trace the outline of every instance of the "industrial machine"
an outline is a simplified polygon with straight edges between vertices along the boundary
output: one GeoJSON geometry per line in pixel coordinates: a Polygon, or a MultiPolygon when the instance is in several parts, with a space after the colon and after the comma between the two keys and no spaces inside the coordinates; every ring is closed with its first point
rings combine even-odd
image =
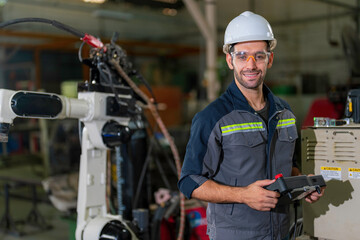
{"type": "MultiPolygon", "coordinates": [[[[107,214],[106,201],[106,156],[108,147],[112,147],[126,142],[131,135],[130,123],[131,115],[127,114],[121,115],[109,112],[115,99],[114,94],[97,92],[80,92],[77,99],[70,99],[56,94],[19,91],[15,91],[0,89],[0,110],[1,132],[0,140],[6,142],[10,125],[15,117],[19,117],[52,119],[71,118],[78,118],[84,123],[84,127],[82,131],[82,151],[80,163],[79,188],[77,210],[77,224],[76,239],[99,239],[94,236],[110,236],[114,228],[121,228],[122,239],[136,239],[134,231],[128,225],[120,216],[112,216],[107,214]]],[[[120,99],[128,101],[133,97],[129,94],[124,94],[120,99]]]]}
{"type": "MultiPolygon", "coordinates": [[[[358,225],[360,221],[360,217],[358,213],[358,209],[360,198],[360,150],[359,146],[360,142],[360,125],[352,119],[345,119],[340,121],[322,118],[315,118],[315,126],[302,130],[301,137],[302,172],[305,174],[313,173],[322,175],[326,181],[327,186],[323,197],[317,202],[313,204],[303,203],[303,229],[305,235],[317,237],[321,239],[330,239],[334,240],[347,239],[358,239],[360,234],[360,229],[358,225]]],[[[350,109],[354,117],[360,109],[350,109]]]]}
{"type": "Polygon", "coordinates": [[[351,27],[345,26],[342,32],[342,39],[345,55],[348,61],[351,75],[350,83],[348,83],[347,88],[355,88],[348,91],[344,114],[345,118],[340,120],[321,117],[321,116],[314,118],[314,126],[301,131],[301,137],[302,172],[305,174],[313,173],[323,175],[327,185],[324,196],[317,202],[313,204],[303,203],[303,227],[304,235],[326,239],[336,240],[349,239],[359,239],[360,233],[359,222],[360,224],[360,217],[358,213],[360,197],[360,103],[360,92],[358,79],[360,71],[359,64],[359,47],[360,43],[358,32],[351,27]]]}
{"type": "MultiPolygon", "coordinates": [[[[98,39],[88,34],[82,33],[70,27],[57,22],[39,18],[25,18],[0,24],[0,28],[16,23],[29,22],[40,22],[47,23],[80,37],[83,42],[79,51],[80,61],[90,67],[90,80],[78,85],[78,98],[68,98],[57,94],[0,89],[0,141],[5,143],[8,139],[9,128],[16,117],[27,118],[59,119],[70,118],[79,119],[83,125],[81,137],[81,152],[77,209],[76,240],[115,239],[129,240],[142,239],[149,239],[148,228],[149,217],[146,209],[133,209],[133,219],[125,219],[123,212],[126,206],[123,202],[121,193],[123,184],[121,176],[121,171],[117,170],[118,182],[117,186],[118,196],[118,215],[109,214],[106,203],[106,182],[107,178],[106,159],[108,149],[116,149],[117,157],[119,161],[118,169],[122,160],[120,146],[128,141],[133,133],[139,129],[145,128],[142,116],[142,110],[144,105],[149,108],[165,137],[169,141],[176,163],[178,173],[180,173],[180,165],[177,150],[172,140],[157,113],[156,106],[146,95],[142,93],[132,81],[131,77],[144,81],[140,74],[136,71],[128,60],[123,49],[116,44],[116,34],[110,44],[104,44],[98,39]],[[81,56],[82,46],[86,43],[92,46],[89,58],[83,60],[81,56]]],[[[181,196],[180,206],[182,219],[184,219],[184,197],[181,196]]],[[[181,220],[179,234],[180,240],[185,221],[181,220]]]]}

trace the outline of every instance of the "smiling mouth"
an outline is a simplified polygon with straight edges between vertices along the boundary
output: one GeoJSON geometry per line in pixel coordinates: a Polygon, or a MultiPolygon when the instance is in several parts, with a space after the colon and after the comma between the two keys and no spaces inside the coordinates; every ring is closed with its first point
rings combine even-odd
{"type": "Polygon", "coordinates": [[[249,79],[254,78],[255,78],[261,73],[257,71],[258,72],[243,72],[243,76],[247,77],[245,78],[251,78],[249,79]]]}

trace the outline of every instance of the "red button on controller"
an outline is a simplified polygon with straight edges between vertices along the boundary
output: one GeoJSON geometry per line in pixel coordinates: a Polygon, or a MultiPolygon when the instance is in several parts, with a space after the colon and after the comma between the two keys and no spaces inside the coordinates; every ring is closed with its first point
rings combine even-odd
{"type": "Polygon", "coordinates": [[[275,179],[277,179],[284,176],[282,175],[284,174],[279,173],[281,174],[277,174],[275,177],[275,179]]]}

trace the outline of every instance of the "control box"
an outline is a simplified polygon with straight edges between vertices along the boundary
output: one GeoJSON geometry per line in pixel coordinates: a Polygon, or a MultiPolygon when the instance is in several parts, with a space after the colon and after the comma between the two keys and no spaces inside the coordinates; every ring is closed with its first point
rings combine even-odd
{"type": "Polygon", "coordinates": [[[300,200],[315,191],[317,191],[320,195],[321,191],[321,187],[325,187],[326,184],[322,175],[311,176],[307,176],[303,175],[301,176],[283,177],[281,173],[275,176],[276,181],[270,185],[265,187],[266,189],[279,192],[281,196],[278,201],[278,205],[289,204],[296,200],[300,200]]]}
{"type": "Polygon", "coordinates": [[[320,174],[324,177],[327,186],[324,195],[318,202],[311,204],[304,202],[302,206],[303,212],[303,226],[304,234],[322,239],[342,240],[345,239],[359,239],[360,233],[359,222],[360,224],[360,128],[360,124],[347,124],[349,125],[330,127],[313,127],[302,130],[301,135],[302,174],[309,174],[311,173],[320,174]]]}

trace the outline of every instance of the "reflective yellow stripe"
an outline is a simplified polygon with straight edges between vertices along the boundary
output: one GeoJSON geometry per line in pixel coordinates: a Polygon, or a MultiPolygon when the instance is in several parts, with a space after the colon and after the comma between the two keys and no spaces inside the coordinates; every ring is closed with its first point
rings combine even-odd
{"type": "Polygon", "coordinates": [[[237,124],[229,125],[221,127],[222,130],[227,128],[238,127],[246,126],[255,125],[261,125],[262,127],[262,122],[249,122],[251,123],[247,123],[237,124]]]}
{"type": "Polygon", "coordinates": [[[232,132],[247,131],[252,131],[258,129],[264,129],[263,126],[262,122],[249,122],[251,123],[246,123],[229,125],[221,127],[221,130],[222,134],[228,134],[232,132]]]}
{"type": "Polygon", "coordinates": [[[289,119],[283,119],[278,121],[277,128],[286,127],[288,127],[292,125],[295,125],[296,120],[294,119],[296,118],[291,118],[289,119]]]}

